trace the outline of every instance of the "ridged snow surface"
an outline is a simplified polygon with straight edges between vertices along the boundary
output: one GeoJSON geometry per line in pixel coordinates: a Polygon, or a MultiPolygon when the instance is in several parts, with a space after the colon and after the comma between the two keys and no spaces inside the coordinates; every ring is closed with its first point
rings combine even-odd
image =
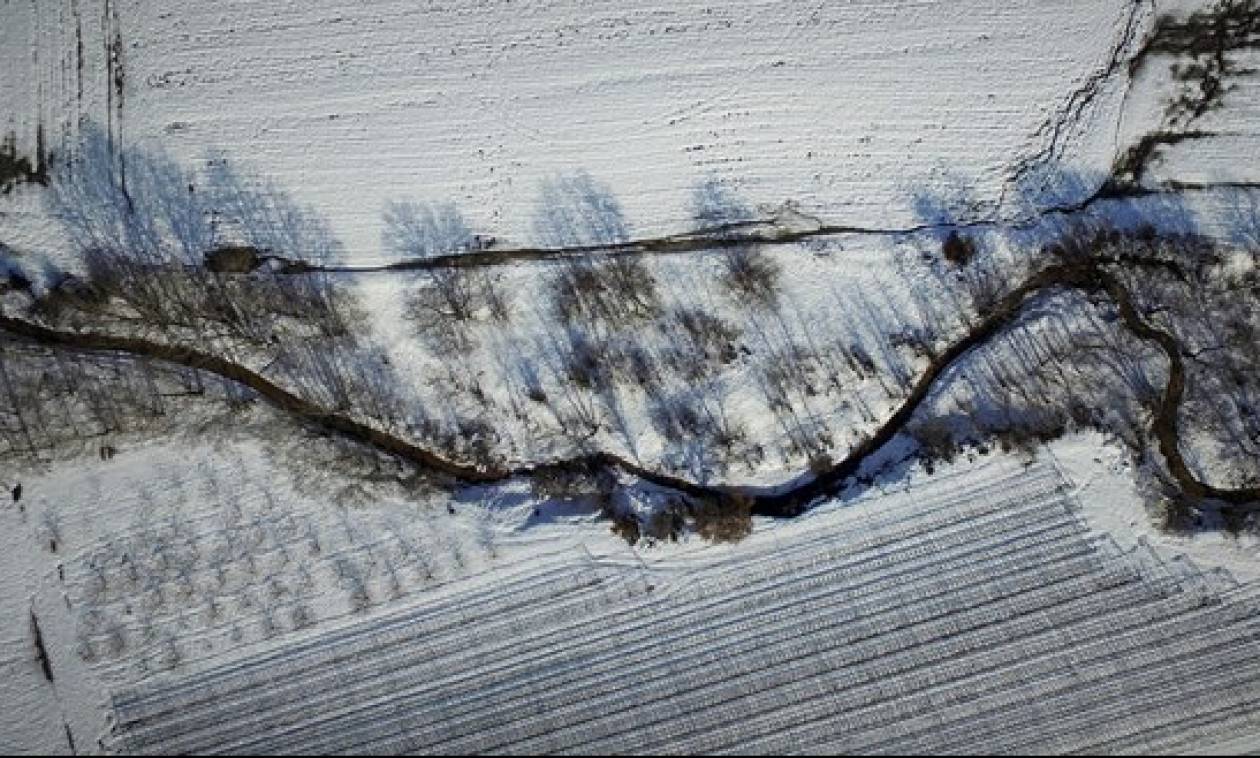
{"type": "Polygon", "coordinates": [[[1257,589],[1142,546],[1127,552],[1090,534],[1056,472],[1048,467],[984,477],[953,477],[912,493],[879,498],[860,514],[839,511],[807,539],[770,541],[688,571],[610,566],[577,559],[533,567],[495,585],[477,584],[403,611],[317,636],[279,652],[115,694],[117,748],[134,752],[721,753],[1178,751],[1230,740],[1260,722],[1260,621],[1257,589]]]}

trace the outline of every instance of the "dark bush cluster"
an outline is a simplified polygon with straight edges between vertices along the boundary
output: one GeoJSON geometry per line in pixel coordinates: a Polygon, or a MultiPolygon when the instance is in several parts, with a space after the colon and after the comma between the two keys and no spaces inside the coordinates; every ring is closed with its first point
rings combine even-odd
{"type": "Polygon", "coordinates": [[[724,250],[722,257],[723,272],[721,281],[727,290],[737,299],[762,307],[771,307],[777,303],[780,289],[781,267],[757,247],[742,245],[724,250]]]}
{"type": "Polygon", "coordinates": [[[690,504],[690,512],[698,535],[704,539],[713,542],[739,542],[752,532],[752,498],[738,493],[731,493],[717,499],[693,500],[690,504]]]}
{"type": "Polygon", "coordinates": [[[536,500],[571,500],[590,499],[601,507],[610,504],[617,487],[616,477],[604,467],[589,463],[540,465],[532,471],[530,482],[532,493],[536,500]]]}
{"type": "Polygon", "coordinates": [[[590,257],[567,259],[551,281],[553,306],[556,314],[564,323],[601,323],[612,327],[655,318],[660,313],[660,301],[654,276],[640,258],[629,255],[611,255],[598,258],[590,257]]]}
{"type": "Polygon", "coordinates": [[[964,266],[975,257],[977,250],[976,244],[972,239],[961,234],[956,230],[950,232],[942,244],[942,255],[945,260],[957,266],[964,266]]]}

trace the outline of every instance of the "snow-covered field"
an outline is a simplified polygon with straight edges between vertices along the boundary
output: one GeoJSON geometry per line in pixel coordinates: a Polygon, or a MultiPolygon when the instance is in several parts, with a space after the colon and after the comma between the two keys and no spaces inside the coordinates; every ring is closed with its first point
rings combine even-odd
{"type": "Polygon", "coordinates": [[[219,150],[281,183],[328,215],[356,264],[380,260],[380,214],[385,202],[398,197],[458,203],[482,231],[516,243],[530,242],[540,180],[581,168],[615,188],[636,236],[673,232],[685,226],[689,189],[711,173],[740,187],[755,204],[790,202],[832,221],[873,226],[907,225],[916,221],[910,198],[916,191],[968,188],[989,209],[1009,187],[1011,168],[1053,146],[1075,165],[1104,170],[1110,159],[1123,81],[1107,81],[1083,112],[1059,126],[1072,93],[1108,64],[1133,12],[1149,23],[1151,9],[1125,1],[1020,2],[680,3],[464,2],[418,6],[411,2],[185,3],[78,0],[7,4],[0,32],[0,88],[6,93],[0,126],[30,150],[41,126],[51,150],[86,117],[106,124],[128,144],[159,143],[185,161],[219,150]]]}
{"type": "MultiPolygon", "coordinates": [[[[1102,629],[1099,666],[1131,676],[1111,682],[1139,694],[1179,673],[1147,661],[1141,623],[1160,617],[1173,629],[1191,628],[1203,593],[1254,606],[1254,546],[1238,543],[1198,551],[1196,568],[1171,544],[1154,550],[1124,522],[1145,519],[1128,475],[1088,460],[1103,449],[1095,439],[1060,442],[1031,468],[1003,456],[975,458],[929,475],[912,469],[885,490],[830,504],[794,522],[759,522],[753,535],[735,547],[694,541],[635,552],[590,518],[548,503],[542,519],[510,499],[456,507],[366,500],[346,509],[292,490],[252,447],[137,450],[71,474],[26,479],[32,496],[23,514],[4,513],[4,574],[34,590],[29,600],[6,593],[6,617],[20,619],[6,644],[6,699],[31,712],[6,732],[6,742],[18,750],[64,750],[68,727],[79,749],[173,750],[486,749],[535,750],[608,735],[585,749],[703,751],[765,737],[765,749],[807,745],[759,723],[782,709],[820,707],[806,692],[870,690],[872,725],[925,697],[945,708],[953,692],[982,693],[1002,714],[1058,690],[1052,673],[1102,629]],[[39,614],[56,680],[43,680],[21,631],[30,609],[39,614]],[[117,560],[98,573],[106,547],[135,556],[136,580],[117,560]],[[1047,680],[1043,693],[1014,664],[1029,655],[1047,680]],[[336,567],[349,560],[364,579],[365,603],[336,567]],[[48,511],[57,513],[58,551],[46,548],[48,511]],[[947,672],[970,679],[939,689],[919,689],[947,672]],[[695,707],[726,702],[735,691],[769,699],[737,698],[717,713],[695,707]],[[566,724],[578,732],[525,743],[566,724]],[[143,487],[176,482],[149,501],[143,487]],[[889,670],[870,668],[875,644],[889,670]],[[578,729],[565,707],[592,718],[578,729]],[[284,521],[300,526],[286,543],[284,521]],[[219,523],[236,516],[238,532],[219,523]]],[[[1216,631],[1234,640],[1218,653],[1190,636],[1178,663],[1204,670],[1247,660],[1246,635],[1228,627],[1216,631]]],[[[1074,719],[1092,713],[1081,700],[1115,694],[1080,681],[1064,701],[1074,719]]],[[[1219,740],[1238,727],[1232,720],[1199,736],[1219,740]]],[[[837,727],[826,720],[809,727],[819,740],[837,727]]],[[[1001,728],[975,745],[1006,745],[1001,728]]],[[[1039,738],[1087,734],[1064,726],[1039,738]]],[[[782,725],[813,722],[782,715],[782,725]]]]}
{"type": "MultiPolygon", "coordinates": [[[[448,494],[338,470],[277,413],[274,434],[251,436],[258,419],[230,434],[118,435],[118,455],[0,458],[0,487],[24,486],[22,501],[0,505],[0,747],[17,753],[140,751],[841,751],[978,749],[1255,750],[1260,539],[1251,534],[1170,535],[1153,527],[1128,452],[1111,437],[1077,433],[1017,455],[974,450],[927,468],[890,449],[882,474],[790,522],[756,518],[752,535],[736,545],[646,540],[631,548],[588,507],[538,496],[524,480],[448,494]],[[52,680],[33,649],[37,623],[52,680]]],[[[963,332],[957,290],[929,263],[944,235],[922,225],[971,221],[987,259],[1016,265],[1038,255],[1056,221],[1035,211],[1082,200],[1142,136],[1167,128],[1166,102],[1180,85],[1162,57],[1128,70],[1160,14],[1201,8],[1196,0],[857,0],[850,2],[445,2],[10,0],[0,5],[0,144],[64,167],[87,135],[102,134],[112,155],[170,157],[179,197],[205,196],[225,159],[259,190],[279,190],[336,237],[335,263],[365,267],[397,260],[382,237],[391,200],[450,203],[499,249],[551,245],[567,231],[554,223],[554,191],[589,179],[593,202],[632,240],[693,230],[697,186],[717,186],[778,232],[847,227],[762,251],[782,270],[778,308],[757,310],[723,292],[718,251],[642,258],[660,296],[662,317],[611,329],[659,358],[679,349],[677,312],[698,310],[732,327],[736,354],[700,378],[675,365],[650,389],[574,390],[562,357],[574,330],[557,324],[551,300],[560,264],[525,260],[488,269],[512,307],[504,323],[477,318],[456,350],[404,317],[423,275],[385,271],[333,275],[358,301],[361,331],[389,363],[400,394],[440,425],[477,417],[493,425],[493,455],[513,464],[551,460],[592,446],[695,481],[765,486],[789,481],[814,464],[815,445],[840,457],[892,413],[927,360],[905,342],[919,326],[963,332]],[[739,433],[731,460],[715,462],[712,441],[660,421],[671,402],[719,415],[739,433]],[[776,411],[768,381],[786,363],[810,376],[776,411]],[[571,431],[583,412],[615,419],[583,438],[571,431]],[[855,349],[871,364],[825,376],[855,349]]],[[[1096,216],[1260,244],[1260,205],[1245,185],[1260,181],[1260,80],[1243,75],[1192,127],[1204,134],[1162,147],[1143,181],[1229,185],[1095,203],[1096,216]]],[[[1071,338],[1124,340],[1116,325],[1076,300],[1068,320],[1043,303],[1028,321],[948,375],[924,407],[943,416],[985,413],[995,365],[1071,338]]],[[[35,274],[82,265],[43,185],[17,182],[0,194],[0,249],[35,274]]],[[[658,492],[629,485],[626,507],[648,513],[658,492]]],[[[1158,355],[1131,371],[1162,379],[1158,355]]],[[[1237,53],[1240,67],[1260,66],[1257,49],[1237,53]]],[[[1208,453],[1195,466],[1219,476],[1208,453]]]]}
{"type": "Polygon", "coordinates": [[[533,561],[527,574],[465,587],[266,655],[174,679],[160,677],[115,695],[122,744],[132,751],[248,752],[541,753],[879,752],[1126,750],[1204,746],[1252,727],[1257,715],[1246,709],[1255,679],[1259,589],[1180,560],[1166,561],[1144,544],[1128,552],[1089,534],[1054,467],[968,466],[908,492],[862,500],[750,541],[727,555],[637,563],[600,561],[576,553],[558,565],[533,561]]]}
{"type": "MultiPolygon", "coordinates": [[[[993,655],[1005,649],[1017,659],[1043,648],[1046,672],[1061,666],[1078,624],[1112,631],[1158,612],[1140,604],[1158,599],[1169,624],[1188,624],[1203,591],[1254,606],[1258,568],[1254,538],[1179,543],[1151,530],[1122,456],[1095,438],[1073,438],[1054,444],[1031,469],[1008,456],[975,456],[929,475],[917,467],[858,497],[829,504],[794,522],[758,521],[752,536],[734,547],[695,540],[635,551],[587,514],[510,493],[492,501],[416,503],[362,494],[349,505],[293,485],[255,445],[135,450],[67,472],[25,478],[25,509],[6,508],[0,554],[5,578],[25,591],[5,593],[5,700],[29,715],[6,722],[5,743],[18,751],[65,750],[68,728],[78,750],[253,750],[333,749],[486,749],[497,740],[513,750],[542,749],[523,736],[555,727],[537,719],[563,704],[615,696],[621,705],[579,710],[631,732],[603,748],[683,751],[766,736],[765,750],[785,747],[759,725],[735,726],[774,707],[817,707],[809,688],[856,687],[875,674],[862,668],[832,668],[858,653],[832,634],[867,636],[857,619],[884,619],[878,649],[954,672],[970,671],[963,652],[991,662],[993,673],[956,691],[980,691],[1007,714],[1006,688],[1031,686],[993,655]],[[679,731],[676,741],[652,742],[685,723],[706,724],[717,715],[656,702],[663,697],[722,702],[726,676],[767,676],[765,698],[733,703],[731,727],[679,731]],[[31,610],[38,614],[56,679],[44,681],[25,630],[31,610]],[[990,650],[981,626],[957,642],[927,641],[996,617],[1011,619],[993,633],[1007,646],[990,650]],[[379,699],[386,692],[448,703],[438,710],[379,699]],[[306,731],[317,714],[360,725],[306,731]],[[482,707],[501,730],[503,737],[475,726],[482,707]],[[133,726],[140,715],[156,708],[167,714],[133,726]],[[816,679],[798,682],[794,672],[804,664],[816,679]],[[48,549],[49,523],[56,523],[57,551],[48,549]],[[502,683],[487,700],[484,676],[502,683]],[[429,683],[414,695],[401,682],[429,683]],[[461,686],[481,693],[466,703],[461,686]],[[520,705],[546,696],[545,708],[520,705]]],[[[1134,681],[1134,696],[1172,675],[1116,641],[1099,652],[1134,681]]],[[[1176,659],[1204,669],[1247,660],[1246,634],[1229,629],[1233,643],[1176,659]]],[[[935,697],[908,668],[903,679],[875,679],[868,686],[905,698],[935,697]]],[[[1204,740],[1238,736],[1232,720],[1201,735],[1204,740]]],[[[1072,690],[1073,704],[1112,691],[1072,690]]],[[[975,744],[1006,744],[1001,729],[975,744]]],[[[1148,644],[1137,626],[1123,644],[1148,644]]],[[[552,746],[578,744],[558,733],[552,746]]]]}

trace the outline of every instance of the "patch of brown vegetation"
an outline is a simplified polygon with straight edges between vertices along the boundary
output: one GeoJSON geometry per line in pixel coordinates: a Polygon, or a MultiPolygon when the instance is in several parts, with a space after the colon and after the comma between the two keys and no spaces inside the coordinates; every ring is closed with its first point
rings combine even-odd
{"type": "Polygon", "coordinates": [[[964,266],[975,256],[977,249],[974,240],[954,230],[948,236],[942,244],[942,254],[945,260],[957,266],[964,266]]]}
{"type": "Polygon", "coordinates": [[[719,498],[692,500],[690,511],[697,532],[702,538],[712,542],[720,543],[725,542],[730,543],[739,542],[752,532],[752,512],[754,501],[752,497],[741,493],[729,493],[719,498]]]}

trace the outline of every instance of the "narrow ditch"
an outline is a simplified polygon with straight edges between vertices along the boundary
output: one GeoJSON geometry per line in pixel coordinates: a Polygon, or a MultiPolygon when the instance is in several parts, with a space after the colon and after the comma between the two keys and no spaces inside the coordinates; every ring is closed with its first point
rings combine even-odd
{"type": "Polygon", "coordinates": [[[594,255],[679,255],[717,251],[751,245],[787,245],[816,239],[849,235],[896,238],[934,232],[992,230],[1017,232],[1035,229],[1048,218],[1058,217],[1068,219],[1087,212],[1099,202],[1222,190],[1260,190],[1260,182],[1192,183],[1175,183],[1166,188],[1143,187],[1107,178],[1090,194],[1077,201],[1043,208],[1033,220],[1006,222],[990,219],[979,219],[971,221],[926,223],[903,227],[877,227],[820,223],[808,229],[784,229],[767,220],[734,223],[678,234],[610,243],[601,243],[558,248],[527,247],[471,250],[368,266],[317,264],[290,258],[267,251],[259,251],[253,266],[273,261],[277,273],[291,275],[316,273],[345,274],[397,273],[452,268],[482,268],[524,263],[560,261],[594,255]]]}

